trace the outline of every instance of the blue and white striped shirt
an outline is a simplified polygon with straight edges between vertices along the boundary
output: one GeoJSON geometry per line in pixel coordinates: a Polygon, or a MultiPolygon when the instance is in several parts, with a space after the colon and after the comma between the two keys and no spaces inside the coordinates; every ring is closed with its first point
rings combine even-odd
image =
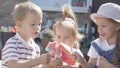
{"type": "Polygon", "coordinates": [[[31,44],[28,44],[17,32],[16,35],[12,37],[9,39],[8,40],[5,45],[2,51],[2,68],[8,68],[8,66],[7,62],[11,60],[15,60],[19,61],[26,60],[30,60],[36,58],[38,58],[40,55],[40,50],[39,46],[35,43],[33,39],[31,40],[31,44]]]}

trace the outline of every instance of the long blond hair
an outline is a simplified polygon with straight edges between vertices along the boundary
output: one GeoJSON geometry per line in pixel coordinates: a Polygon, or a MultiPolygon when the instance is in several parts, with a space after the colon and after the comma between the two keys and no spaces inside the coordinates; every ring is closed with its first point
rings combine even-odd
{"type": "Polygon", "coordinates": [[[75,36],[76,40],[75,40],[73,48],[74,48],[78,49],[79,47],[79,40],[81,40],[82,36],[83,35],[79,34],[78,29],[78,25],[77,21],[76,16],[72,9],[69,5],[64,5],[63,8],[63,17],[53,25],[53,29],[56,34],[55,28],[57,28],[55,27],[60,25],[64,26],[64,23],[62,22],[66,21],[70,21],[74,26],[75,27],[71,27],[71,31],[72,29],[73,36],[75,36]]]}

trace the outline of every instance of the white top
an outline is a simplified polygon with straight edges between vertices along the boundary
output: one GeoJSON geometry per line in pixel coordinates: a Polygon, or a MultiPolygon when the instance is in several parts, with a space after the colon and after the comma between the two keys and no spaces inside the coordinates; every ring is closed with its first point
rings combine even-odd
{"type": "MultiPolygon", "coordinates": [[[[94,40],[93,42],[97,43],[100,48],[105,51],[111,50],[115,47],[115,43],[114,45],[109,45],[107,41],[108,40],[97,38],[99,39],[94,40]]],[[[87,55],[92,58],[97,58],[97,64],[98,66],[98,61],[99,55],[98,54],[92,45],[91,46],[89,50],[87,55]]]]}
{"type": "Polygon", "coordinates": [[[26,42],[17,32],[16,35],[12,37],[9,39],[8,40],[5,45],[2,51],[2,68],[8,68],[8,64],[6,62],[10,61],[11,60],[16,60],[20,61],[25,60],[30,60],[36,58],[40,56],[40,50],[39,46],[35,43],[33,39],[31,39],[31,43],[29,45],[28,42],[26,42]]]}

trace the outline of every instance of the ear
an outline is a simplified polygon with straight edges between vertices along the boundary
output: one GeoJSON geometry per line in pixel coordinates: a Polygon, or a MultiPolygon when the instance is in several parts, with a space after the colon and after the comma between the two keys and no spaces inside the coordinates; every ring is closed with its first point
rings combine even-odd
{"type": "Polygon", "coordinates": [[[18,20],[17,22],[16,20],[16,25],[18,28],[22,26],[21,25],[22,22],[18,20]]]}
{"type": "Polygon", "coordinates": [[[116,29],[117,31],[120,30],[120,26],[119,25],[116,29]]]}

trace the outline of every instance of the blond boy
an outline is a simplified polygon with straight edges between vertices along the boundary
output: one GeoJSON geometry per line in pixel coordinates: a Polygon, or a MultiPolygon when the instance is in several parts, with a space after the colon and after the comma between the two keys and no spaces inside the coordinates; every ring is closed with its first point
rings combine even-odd
{"type": "Polygon", "coordinates": [[[15,36],[11,37],[6,43],[5,46],[2,51],[2,68],[30,68],[37,67],[41,64],[45,64],[49,63],[50,59],[50,55],[48,54],[44,54],[40,56],[40,50],[39,46],[35,43],[33,39],[38,36],[39,32],[40,33],[42,21],[43,15],[42,10],[36,5],[30,2],[22,2],[24,3],[20,3],[15,6],[13,14],[14,14],[14,20],[16,25],[18,29],[18,31],[15,36]]]}

